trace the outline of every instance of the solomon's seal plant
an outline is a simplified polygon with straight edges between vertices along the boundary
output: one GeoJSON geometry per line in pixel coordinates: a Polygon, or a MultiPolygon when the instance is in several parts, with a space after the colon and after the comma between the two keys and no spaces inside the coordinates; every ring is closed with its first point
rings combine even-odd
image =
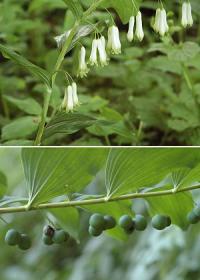
{"type": "MultiPolygon", "coordinates": [[[[77,245],[80,241],[82,232],[89,233],[92,237],[97,237],[103,234],[107,234],[117,239],[126,240],[130,234],[137,234],[151,227],[157,230],[169,230],[174,225],[186,230],[192,224],[200,222],[200,208],[197,194],[200,189],[200,149],[179,148],[169,149],[165,148],[151,149],[142,148],[138,149],[100,149],[96,148],[72,149],[50,149],[46,148],[34,149],[23,148],[21,154],[22,161],[26,183],[24,190],[25,197],[11,196],[6,196],[6,180],[3,187],[0,203],[0,214],[3,222],[8,217],[3,214],[11,214],[24,213],[24,219],[28,212],[35,211],[44,215],[45,224],[41,236],[42,241],[45,245],[62,244],[67,246],[71,240],[76,240],[77,245]],[[85,228],[79,229],[79,223],[83,213],[87,220],[85,228]],[[134,207],[142,199],[145,209],[134,207]],[[102,184],[98,186],[100,177],[102,184]]],[[[5,242],[11,246],[17,246],[24,250],[30,248],[32,242],[28,235],[15,230],[9,225],[9,230],[5,236],[5,242]]]]}
{"type": "MultiPolygon", "coordinates": [[[[127,31],[127,39],[132,45],[134,40],[141,42],[145,36],[143,24],[144,19],[142,1],[136,0],[126,0],[124,4],[121,0],[115,1],[96,0],[92,2],[91,6],[84,10],[83,6],[80,1],[73,1],[63,0],[73,15],[74,22],[67,29],[63,34],[55,36],[55,40],[58,50],[56,61],[50,72],[30,62],[7,47],[2,44],[0,46],[0,50],[6,58],[11,59],[27,69],[33,74],[45,85],[44,90],[44,102],[40,118],[35,120],[38,124],[38,130],[35,141],[35,145],[40,145],[46,137],[46,132],[49,124],[54,128],[54,120],[59,128],[55,128],[56,133],[67,132],[62,128],[63,120],[60,116],[64,117],[71,133],[83,127],[87,127],[94,123],[95,125],[96,116],[92,117],[83,113],[84,109],[78,107],[79,103],[85,104],[79,101],[78,92],[77,88],[79,87],[80,79],[86,78],[92,66],[99,66],[103,67],[109,64],[114,55],[124,54],[124,41],[122,41],[121,31],[119,25],[112,8],[119,16],[123,24],[128,24],[127,31]],[[63,101],[51,112],[50,108],[53,96],[58,88],[57,81],[63,75],[67,78],[63,82],[62,89],[63,97],[63,101]],[[97,9],[106,13],[104,20],[91,20],[97,9]],[[66,69],[64,63],[68,58],[69,51],[72,59],[73,69],[66,69]],[[74,127],[73,118],[77,116],[75,111],[81,111],[77,125],[78,128],[74,127]],[[68,121],[69,115],[72,119],[68,121]],[[79,121],[83,123],[80,127],[79,121]]],[[[169,41],[170,31],[172,34],[174,28],[172,20],[168,19],[169,15],[164,1],[158,1],[156,13],[151,25],[155,31],[162,37],[166,36],[163,42],[169,41]]],[[[183,27],[189,27],[193,26],[192,8],[189,1],[182,2],[182,16],[181,23],[183,27]]],[[[104,126],[111,125],[111,122],[107,121],[102,117],[98,123],[104,126]]],[[[191,89],[191,82],[185,69],[183,74],[186,80],[191,89]]],[[[146,22],[151,20],[145,17],[146,22]]]]}

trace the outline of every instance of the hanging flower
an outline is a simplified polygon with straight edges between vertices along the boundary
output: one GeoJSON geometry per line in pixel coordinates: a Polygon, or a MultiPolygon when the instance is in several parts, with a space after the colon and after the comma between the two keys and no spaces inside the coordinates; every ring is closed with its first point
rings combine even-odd
{"type": "Polygon", "coordinates": [[[113,25],[114,26],[109,27],[108,32],[108,38],[107,49],[113,54],[120,54],[121,52],[121,44],[119,35],[119,31],[117,26],[113,25]]]}
{"type": "Polygon", "coordinates": [[[78,76],[80,76],[82,78],[86,76],[88,75],[86,74],[90,71],[89,70],[86,63],[86,51],[85,47],[82,46],[81,49],[79,57],[79,65],[78,76]]]}
{"type": "Polygon", "coordinates": [[[153,27],[155,31],[159,33],[162,37],[163,36],[169,31],[169,29],[167,21],[167,15],[165,10],[163,7],[162,9],[158,8],[156,11],[155,22],[153,27]]]}
{"type": "Polygon", "coordinates": [[[131,16],[129,22],[129,27],[127,35],[127,38],[129,42],[132,42],[134,37],[134,32],[135,18],[134,16],[131,16]]]}
{"type": "Polygon", "coordinates": [[[71,112],[79,103],[77,92],[77,85],[74,81],[71,86],[70,84],[65,90],[65,93],[63,101],[61,105],[61,108],[66,110],[66,112],[71,112]]]}
{"type": "Polygon", "coordinates": [[[74,106],[73,99],[73,91],[72,86],[68,86],[67,89],[67,98],[66,111],[68,112],[73,111],[74,106]]]}
{"type": "Polygon", "coordinates": [[[99,55],[100,63],[102,67],[108,64],[108,59],[106,51],[106,48],[105,37],[103,36],[102,35],[100,39],[98,39],[97,44],[99,55]]]}
{"type": "Polygon", "coordinates": [[[97,55],[98,41],[97,39],[94,39],[92,43],[92,47],[91,54],[89,60],[89,64],[93,66],[94,65],[98,65],[97,59],[97,55]]]}
{"type": "Polygon", "coordinates": [[[139,11],[136,17],[136,36],[140,42],[141,41],[142,41],[144,37],[143,27],[142,22],[142,15],[140,11],[139,11]]]}
{"type": "Polygon", "coordinates": [[[77,85],[74,81],[72,84],[72,91],[73,101],[73,105],[74,107],[78,105],[79,105],[79,103],[77,91],[77,85]]]}
{"type": "Polygon", "coordinates": [[[156,10],[155,21],[153,28],[155,32],[159,33],[160,26],[161,14],[161,9],[159,8],[156,10]]]}
{"type": "Polygon", "coordinates": [[[182,6],[182,22],[181,22],[183,27],[192,26],[193,24],[192,10],[190,2],[184,2],[182,6]]]}

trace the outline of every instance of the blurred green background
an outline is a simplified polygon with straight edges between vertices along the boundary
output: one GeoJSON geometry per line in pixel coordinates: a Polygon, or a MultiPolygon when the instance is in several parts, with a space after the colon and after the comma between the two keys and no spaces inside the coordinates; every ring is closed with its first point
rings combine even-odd
{"type": "MultiPolygon", "coordinates": [[[[34,279],[55,280],[59,279],[80,280],[91,280],[95,279],[102,280],[113,279],[118,280],[122,279],[127,280],[139,279],[144,280],[164,279],[165,280],[195,280],[200,278],[200,229],[199,225],[192,226],[185,232],[174,226],[160,232],[152,229],[150,225],[144,233],[136,232],[132,234],[127,242],[122,242],[111,238],[103,234],[100,238],[90,238],[87,232],[88,222],[88,214],[81,210],[80,240],[80,244],[77,244],[73,241],[64,246],[55,245],[48,247],[42,244],[42,227],[47,223],[42,212],[37,211],[29,213],[2,215],[8,224],[0,220],[0,243],[1,247],[0,262],[1,280],[20,280],[34,279]],[[20,251],[19,249],[7,246],[4,241],[5,231],[11,227],[27,233],[32,237],[33,245],[31,249],[25,252],[20,251]]],[[[5,149],[0,149],[0,171],[2,171],[7,175],[9,188],[7,195],[26,196],[26,189],[20,155],[21,149],[5,149]]],[[[145,215],[146,211],[142,200],[134,200],[133,209],[145,215]]],[[[93,188],[98,187],[93,185],[93,188]]]]}

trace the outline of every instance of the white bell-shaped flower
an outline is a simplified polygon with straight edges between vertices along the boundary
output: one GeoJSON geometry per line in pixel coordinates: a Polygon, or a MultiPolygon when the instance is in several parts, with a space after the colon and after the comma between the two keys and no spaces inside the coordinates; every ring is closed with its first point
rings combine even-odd
{"type": "Polygon", "coordinates": [[[129,22],[129,27],[127,35],[127,38],[129,42],[132,42],[134,37],[134,32],[135,18],[134,16],[131,16],[129,22]]]}
{"type": "Polygon", "coordinates": [[[66,111],[68,112],[73,111],[74,106],[73,95],[73,90],[72,86],[68,86],[67,89],[67,102],[66,111]]]}
{"type": "Polygon", "coordinates": [[[184,28],[187,27],[188,23],[187,12],[187,4],[185,1],[182,6],[182,22],[181,20],[182,25],[184,28]]]}
{"type": "Polygon", "coordinates": [[[142,41],[144,37],[144,34],[142,20],[142,15],[140,11],[139,11],[136,17],[136,33],[135,33],[137,38],[138,38],[139,41],[142,41]]]}
{"type": "Polygon", "coordinates": [[[92,43],[92,48],[89,60],[89,64],[93,66],[94,65],[98,65],[97,57],[98,41],[97,39],[94,39],[92,43]]]}
{"type": "Polygon", "coordinates": [[[183,27],[192,26],[193,24],[192,9],[190,2],[184,2],[182,6],[182,20],[181,22],[183,27]]]}
{"type": "Polygon", "coordinates": [[[155,32],[159,32],[160,23],[161,17],[161,9],[159,8],[156,10],[155,21],[153,28],[155,32]]]}
{"type": "Polygon", "coordinates": [[[156,11],[155,22],[153,27],[155,31],[159,33],[162,37],[163,36],[169,31],[169,29],[167,21],[167,15],[165,10],[163,7],[162,9],[158,8],[156,11]]]}
{"type": "Polygon", "coordinates": [[[188,26],[192,26],[193,24],[192,9],[191,5],[188,1],[187,10],[187,14],[188,22],[188,26]]]}
{"type": "Polygon", "coordinates": [[[85,47],[82,46],[81,49],[79,57],[79,65],[78,76],[80,76],[82,78],[86,76],[87,76],[87,74],[89,71],[88,66],[87,68],[86,57],[86,51],[85,47]]]}
{"type": "Polygon", "coordinates": [[[77,85],[74,81],[72,84],[72,91],[73,101],[73,105],[74,107],[78,105],[79,105],[79,101],[77,91],[77,85]]]}
{"type": "Polygon", "coordinates": [[[102,35],[100,39],[98,39],[97,47],[98,46],[99,57],[100,63],[102,67],[108,64],[108,59],[106,51],[106,46],[105,37],[103,36],[102,35]]]}
{"type": "Polygon", "coordinates": [[[164,36],[166,32],[167,33],[169,30],[169,29],[167,21],[167,15],[165,9],[161,9],[160,22],[160,28],[159,32],[161,36],[164,36]]]}
{"type": "Polygon", "coordinates": [[[120,54],[121,52],[121,45],[119,33],[119,30],[117,26],[113,25],[114,26],[109,27],[108,32],[108,38],[107,49],[113,54],[120,54]]]}

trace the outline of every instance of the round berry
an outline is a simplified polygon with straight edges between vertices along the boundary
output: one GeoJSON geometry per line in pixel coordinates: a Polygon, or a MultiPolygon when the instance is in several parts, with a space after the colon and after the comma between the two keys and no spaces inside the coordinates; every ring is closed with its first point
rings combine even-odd
{"type": "Polygon", "coordinates": [[[53,237],[53,242],[57,244],[61,244],[61,243],[65,242],[66,235],[65,231],[61,229],[62,230],[56,230],[53,237]]]}
{"type": "Polygon", "coordinates": [[[102,234],[102,230],[97,228],[92,227],[94,226],[89,226],[89,227],[88,231],[90,235],[96,237],[101,235],[102,234]]]}
{"type": "Polygon", "coordinates": [[[106,215],[105,217],[104,215],[105,230],[114,228],[116,225],[116,221],[112,216],[106,215]]]}
{"type": "Polygon", "coordinates": [[[44,244],[47,245],[52,245],[53,243],[53,241],[51,237],[44,234],[42,238],[44,244]]]}
{"type": "Polygon", "coordinates": [[[199,217],[197,216],[196,215],[194,211],[193,209],[189,214],[188,212],[187,219],[190,224],[195,224],[199,222],[199,217]]]}
{"type": "Polygon", "coordinates": [[[94,214],[90,217],[90,218],[89,222],[90,226],[94,227],[94,228],[103,230],[104,228],[105,223],[104,218],[104,216],[100,214],[96,214],[98,213],[94,214]]]}
{"type": "Polygon", "coordinates": [[[133,224],[132,218],[128,215],[125,215],[121,216],[119,220],[119,224],[123,229],[127,229],[127,230],[131,228],[132,228],[133,224]]]}
{"type": "Polygon", "coordinates": [[[9,229],[11,230],[8,230],[5,236],[5,241],[8,245],[13,246],[17,245],[19,243],[20,239],[20,233],[13,229],[9,229]]]}
{"type": "Polygon", "coordinates": [[[24,234],[21,234],[20,239],[18,246],[21,250],[28,250],[31,246],[31,241],[28,235],[24,234]]]}
{"type": "Polygon", "coordinates": [[[152,225],[155,229],[160,230],[162,230],[166,228],[167,226],[167,221],[166,216],[162,215],[158,215],[160,214],[156,215],[152,218],[152,225]]]}
{"type": "Polygon", "coordinates": [[[147,221],[145,217],[141,215],[136,215],[135,219],[134,220],[135,225],[135,229],[139,231],[144,231],[146,229],[147,225],[147,221]]]}
{"type": "Polygon", "coordinates": [[[43,231],[44,235],[51,237],[53,237],[55,230],[54,228],[49,225],[45,225],[47,226],[44,226],[43,231]]]}

